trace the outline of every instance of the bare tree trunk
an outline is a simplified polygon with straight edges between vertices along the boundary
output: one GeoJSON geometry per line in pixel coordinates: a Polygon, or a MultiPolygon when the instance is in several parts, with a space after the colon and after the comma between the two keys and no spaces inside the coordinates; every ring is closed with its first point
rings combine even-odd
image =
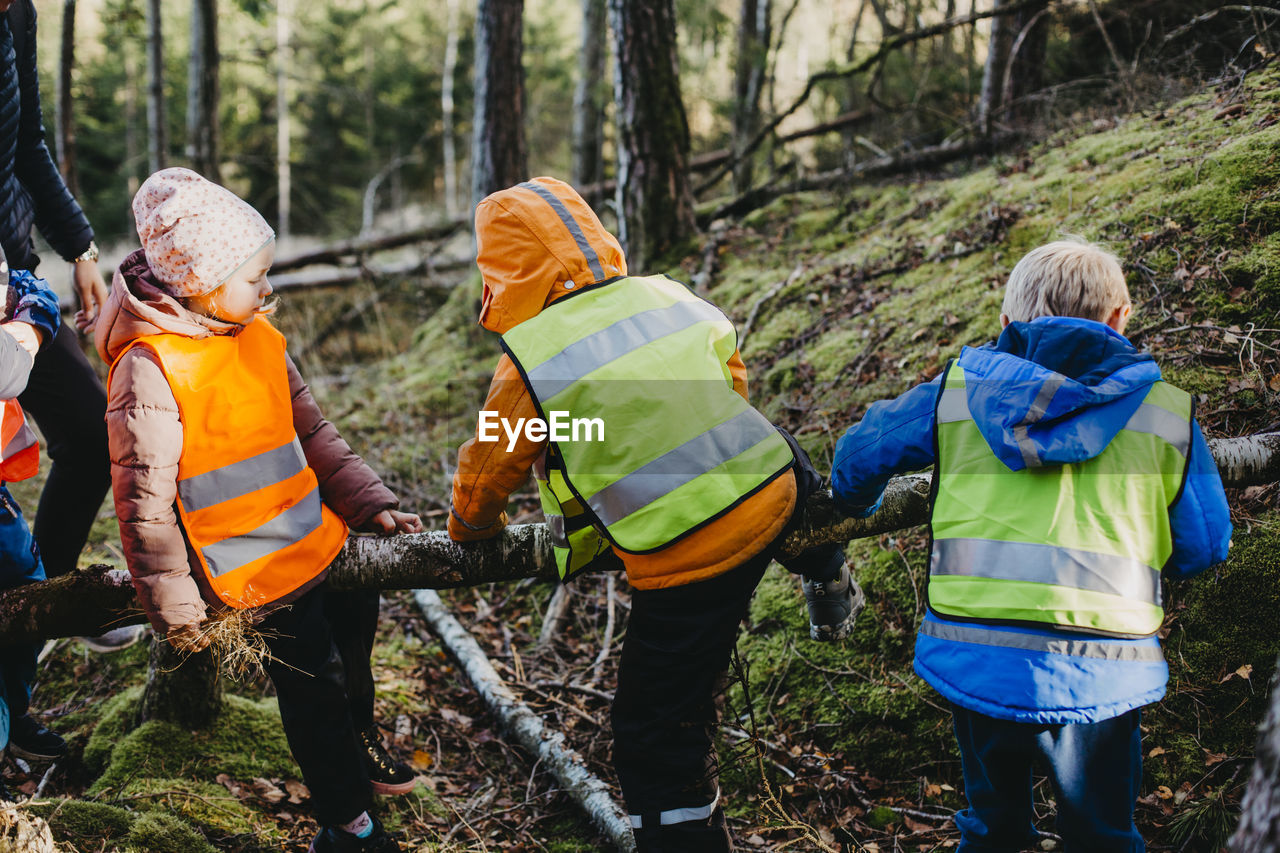
{"type": "Polygon", "coordinates": [[[289,0],[277,0],[275,28],[276,41],[277,125],[277,231],[281,240],[287,239],[290,232],[291,202],[291,139],[289,77],[290,65],[290,38],[292,9],[289,0]]]}
{"type": "Polygon", "coordinates": [[[1241,807],[1241,821],[1230,841],[1230,850],[1234,853],[1277,853],[1280,849],[1280,691],[1273,677],[1268,711],[1260,726],[1254,766],[1241,807]]]}
{"type": "MultiPolygon", "coordinates": [[[[965,62],[964,67],[966,103],[969,108],[973,107],[972,72],[976,54],[976,43],[977,25],[975,21],[966,28],[965,47],[965,62]]],[[[969,15],[971,19],[976,12],[978,0],[970,0],[969,15]]]]}
{"type": "Polygon", "coordinates": [[[222,683],[219,665],[212,652],[208,650],[188,656],[179,653],[158,635],[153,637],[150,652],[148,676],[138,710],[138,724],[157,719],[173,723],[186,730],[198,730],[208,728],[220,713],[222,702],[222,683]]]}
{"type": "Polygon", "coordinates": [[[139,141],[139,75],[138,58],[133,45],[127,45],[122,48],[124,56],[126,82],[125,87],[125,137],[127,185],[130,196],[136,193],[140,182],[138,172],[141,156],[139,141]]]}
{"type": "Polygon", "coordinates": [[[1027,97],[1043,88],[1045,59],[1048,35],[1048,0],[1043,1],[1023,9],[1006,20],[1013,37],[1002,86],[1003,98],[1002,111],[1007,120],[1015,124],[1026,124],[1033,113],[1027,97]]]}
{"type": "Polygon", "coordinates": [[[441,100],[442,106],[442,147],[445,205],[446,215],[451,219],[458,215],[459,209],[458,178],[458,166],[455,133],[454,83],[457,70],[457,57],[459,37],[459,0],[447,0],[446,40],[442,76],[441,100]]]}
{"type": "Polygon", "coordinates": [[[733,171],[733,188],[735,193],[742,193],[751,187],[753,176],[753,159],[740,153],[759,130],[759,103],[764,80],[771,37],[770,27],[771,7],[770,0],[741,0],[735,75],[735,98],[733,148],[739,159],[733,171]]]}
{"type": "Polygon", "coordinates": [[[187,115],[187,154],[193,169],[212,181],[220,183],[219,150],[219,54],[217,30],[217,0],[193,0],[192,6],[187,115]]]}
{"type": "Polygon", "coordinates": [[[578,69],[578,78],[575,85],[571,176],[574,186],[578,189],[603,182],[603,146],[606,93],[603,89],[605,82],[607,35],[607,0],[582,0],[582,23],[578,69]]]}
{"type": "MultiPolygon", "coordinates": [[[[856,57],[858,44],[858,40],[868,4],[868,0],[861,0],[854,18],[845,58],[846,64],[852,64],[856,57]]],[[[857,103],[861,88],[859,81],[855,78],[850,78],[845,84],[845,93],[842,104],[842,110],[846,113],[853,111],[857,103]]],[[[844,143],[847,159],[852,162],[853,152],[857,130],[850,128],[841,132],[844,143]]]]}
{"type": "Polygon", "coordinates": [[[161,0],[146,0],[147,50],[147,73],[148,77],[147,96],[147,114],[149,131],[148,162],[149,171],[153,173],[165,168],[167,160],[167,130],[164,91],[164,72],[161,0]]]}
{"type": "MultiPolygon", "coordinates": [[[[1004,100],[1004,94],[1001,89],[1010,49],[1015,33],[1008,19],[1002,15],[996,15],[991,18],[989,42],[978,106],[977,123],[980,134],[989,135],[992,130],[992,122],[1004,100]]],[[[993,0],[993,9],[998,10],[1009,3],[1005,0],[993,0]]]]}
{"type": "Polygon", "coordinates": [[[669,251],[696,234],[692,191],[689,179],[690,133],[679,83],[677,43],[673,0],[609,0],[615,48],[615,102],[617,113],[618,174],[616,196],[620,222],[620,237],[632,270],[643,271],[669,251]]]}
{"type": "Polygon", "coordinates": [[[74,196],[77,191],[77,178],[75,166],[75,140],[72,91],[72,79],[75,57],[75,24],[76,0],[64,0],[61,40],[61,51],[57,94],[56,127],[58,166],[68,188],[74,196]]]}
{"type": "Polygon", "coordinates": [[[475,92],[475,111],[472,153],[472,202],[477,203],[490,193],[513,186],[528,177],[527,151],[524,133],[524,113],[525,103],[522,58],[523,44],[523,0],[479,0],[476,23],[475,92]]]}
{"type": "Polygon", "coordinates": [[[900,28],[892,24],[889,19],[886,11],[885,4],[882,0],[870,0],[871,5],[881,28],[882,39],[894,34],[901,32],[900,28]]]}
{"type": "MultiPolygon", "coordinates": [[[[988,135],[992,132],[994,123],[1007,121],[1022,122],[1030,113],[1024,98],[1042,87],[1044,63],[1048,31],[1047,0],[1025,5],[1015,13],[1005,16],[999,15],[992,18],[991,34],[978,109],[977,121],[981,133],[988,135]]],[[[1009,5],[1008,0],[994,0],[996,10],[1009,5]]]]}

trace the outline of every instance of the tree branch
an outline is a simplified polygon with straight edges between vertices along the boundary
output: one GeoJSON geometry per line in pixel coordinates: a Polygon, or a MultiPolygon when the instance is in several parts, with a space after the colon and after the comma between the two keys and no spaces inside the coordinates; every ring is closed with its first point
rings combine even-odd
{"type": "MultiPolygon", "coordinates": [[[[894,36],[884,41],[874,53],[858,62],[819,72],[810,76],[803,90],[786,109],[779,113],[748,142],[737,156],[739,159],[750,155],[787,118],[798,110],[808,99],[814,89],[819,83],[853,76],[864,72],[881,61],[889,53],[907,44],[936,36],[954,29],[986,18],[1011,15],[1037,4],[1040,0],[1019,0],[1006,6],[951,19],[928,27],[894,36]]],[[[699,194],[722,179],[733,167],[732,160],[719,169],[695,189],[695,194],[699,194]]]]}
{"type": "MultiPolygon", "coordinates": [[[[329,580],[338,589],[445,589],[532,578],[553,582],[557,577],[552,545],[544,524],[511,525],[494,539],[469,543],[454,543],[443,530],[386,538],[353,535],[330,569],[329,580]]],[[[0,645],[64,636],[94,636],[109,628],[145,621],[126,571],[99,565],[43,582],[11,589],[0,594],[0,645]]],[[[868,537],[926,523],[929,515],[930,474],[916,474],[894,478],[887,486],[881,508],[867,519],[849,518],[838,509],[828,491],[813,495],[805,508],[805,523],[781,547],[786,556],[816,545],[868,537]]],[[[1226,486],[1242,487],[1280,480],[1280,432],[1208,442],[1226,486]]]]}
{"type": "Polygon", "coordinates": [[[475,639],[450,613],[434,590],[418,590],[415,598],[432,631],[459,662],[482,699],[498,719],[501,727],[552,772],[561,788],[573,798],[615,848],[621,851],[635,851],[635,845],[627,816],[613,798],[605,782],[590,772],[567,743],[563,733],[547,729],[538,715],[519,699],[497,672],[475,639]]]}

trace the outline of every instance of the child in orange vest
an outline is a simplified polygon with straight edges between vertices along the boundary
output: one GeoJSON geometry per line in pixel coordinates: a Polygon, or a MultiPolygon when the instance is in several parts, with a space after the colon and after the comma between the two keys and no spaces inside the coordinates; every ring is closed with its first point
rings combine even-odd
{"type": "MultiPolygon", "coordinates": [[[[16,398],[26,386],[35,356],[42,344],[53,339],[60,325],[57,297],[45,282],[23,270],[9,271],[4,254],[0,249],[0,274],[6,284],[0,333],[0,589],[6,589],[45,579],[41,556],[23,514],[4,483],[33,477],[38,471],[39,449],[35,435],[26,422],[23,411],[16,398]]],[[[31,683],[35,675],[39,644],[19,644],[0,648],[0,756],[7,750],[29,760],[55,760],[67,752],[63,739],[37,722],[28,711],[31,683]]],[[[0,799],[8,799],[4,786],[0,782],[0,799]]]]}
{"type": "Polygon", "coordinates": [[[397,511],[398,500],[325,420],[285,349],[285,340],[266,318],[275,308],[266,274],[274,259],[274,233],[255,209],[225,189],[188,170],[174,168],[151,175],[134,198],[133,210],[143,248],[123,261],[96,327],[96,347],[111,368],[107,417],[115,504],[126,558],[140,601],[156,630],[177,649],[197,651],[209,644],[201,628],[208,608],[267,608],[262,629],[272,656],[266,668],[276,688],[284,729],[311,795],[320,830],[311,851],[400,850],[369,812],[372,793],[405,793],[415,784],[412,772],[385,753],[374,723],[370,655],[378,613],[377,590],[332,592],[324,581],[328,566],[346,541],[348,527],[384,534],[421,532],[419,516],[397,511]]]}

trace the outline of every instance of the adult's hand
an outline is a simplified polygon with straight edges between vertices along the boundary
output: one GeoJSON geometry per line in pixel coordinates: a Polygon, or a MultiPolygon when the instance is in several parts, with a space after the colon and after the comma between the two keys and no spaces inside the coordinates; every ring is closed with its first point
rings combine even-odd
{"type": "Polygon", "coordinates": [[[77,294],[79,309],[74,316],[75,326],[83,333],[88,332],[93,326],[100,310],[107,300],[108,292],[106,284],[96,261],[82,260],[73,263],[73,282],[77,294]]]}

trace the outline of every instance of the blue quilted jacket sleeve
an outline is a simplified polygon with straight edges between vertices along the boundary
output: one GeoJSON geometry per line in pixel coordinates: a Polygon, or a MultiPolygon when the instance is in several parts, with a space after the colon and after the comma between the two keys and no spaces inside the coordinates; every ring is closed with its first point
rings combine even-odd
{"type": "Polygon", "coordinates": [[[16,298],[11,317],[5,318],[29,323],[42,331],[44,344],[50,342],[58,331],[61,321],[58,298],[47,282],[24,270],[9,270],[9,287],[11,295],[16,298]]]}
{"type": "Polygon", "coordinates": [[[940,376],[931,382],[915,387],[893,400],[877,402],[870,407],[862,420],[850,427],[837,443],[831,479],[834,499],[844,512],[855,517],[868,517],[879,507],[885,486],[894,475],[927,467],[935,462],[934,431],[935,410],[942,380],[940,376]]]}
{"type": "Polygon", "coordinates": [[[1174,550],[1164,569],[1166,575],[1173,578],[1190,577],[1226,559],[1232,533],[1229,508],[1219,473],[1198,424],[1192,421],[1192,441],[1188,458],[1188,471],[1182,492],[1169,511],[1174,550]]]}

